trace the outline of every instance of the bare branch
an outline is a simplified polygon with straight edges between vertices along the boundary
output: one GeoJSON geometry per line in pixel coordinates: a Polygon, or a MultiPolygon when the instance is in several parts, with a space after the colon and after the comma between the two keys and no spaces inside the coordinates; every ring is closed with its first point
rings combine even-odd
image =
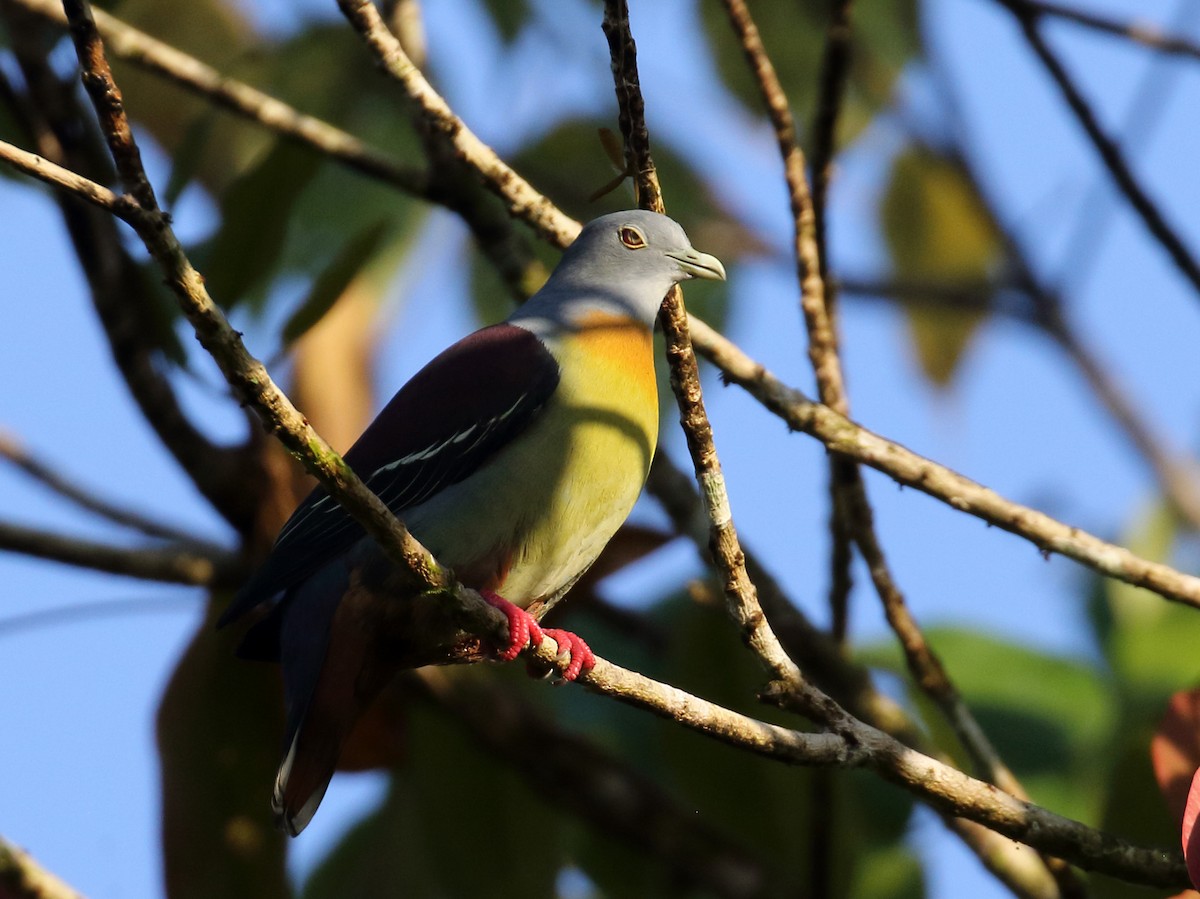
{"type": "Polygon", "coordinates": [[[27,853],[0,836],[0,894],[13,899],[82,899],[82,895],[56,876],[43,868],[27,853]]]}
{"type": "Polygon", "coordinates": [[[431,86],[404,50],[397,38],[389,32],[376,7],[370,0],[338,0],[339,7],[388,73],[400,82],[410,97],[418,104],[429,128],[444,133],[460,159],[478,171],[485,184],[505,202],[511,215],[529,222],[542,235],[561,248],[569,244],[578,233],[579,226],[530,185],[492,150],[469,130],[431,86]]]}
{"type": "Polygon", "coordinates": [[[111,190],[77,180],[80,173],[107,180],[113,173],[102,142],[80,102],[76,85],[60,78],[45,58],[44,25],[7,0],[0,7],[10,28],[14,53],[21,67],[32,103],[24,105],[11,93],[6,97],[35,140],[42,160],[24,158],[25,169],[42,180],[65,179],[72,195],[56,194],[56,199],[88,286],[114,362],[139,409],[164,446],[212,506],[239,530],[252,516],[253,494],[241,481],[235,490],[232,482],[255,458],[242,447],[218,447],[187,417],[160,363],[161,337],[153,323],[158,320],[151,310],[158,297],[148,289],[140,265],[128,254],[116,222],[75,199],[80,196],[121,216],[132,211],[127,196],[115,200],[111,190]],[[66,168],[50,168],[47,161],[66,168]]]}
{"type": "Polygon", "coordinates": [[[1119,146],[1104,131],[1094,111],[1077,87],[1059,58],[1051,49],[1039,30],[1040,10],[1020,0],[996,0],[1014,15],[1021,27],[1027,41],[1055,83],[1094,147],[1102,162],[1120,190],[1156,241],[1162,245],[1178,269],[1191,283],[1194,289],[1200,292],[1200,266],[1181,238],[1139,183],[1119,146]]]}
{"type": "Polygon", "coordinates": [[[148,536],[197,544],[205,542],[191,533],[149,517],[135,510],[116,504],[97,495],[89,489],[78,484],[31,454],[14,438],[0,431],[0,458],[6,459],[29,476],[76,505],[120,525],[137,530],[148,536]]]}
{"type": "MultiPolygon", "coordinates": [[[[746,571],[744,557],[733,521],[724,479],[704,405],[697,363],[688,332],[688,319],[678,286],[669,291],[658,316],[665,335],[671,385],[680,411],[680,418],[708,521],[710,549],[721,580],[730,613],[739,626],[744,639],[773,677],[796,686],[797,691],[805,692],[801,672],[779,644],[760,608],[755,588],[746,571]]],[[[651,155],[636,60],[636,46],[630,31],[627,0],[606,0],[603,28],[608,41],[619,110],[619,123],[640,206],[661,213],[665,212],[651,155]]]]}
{"type": "MultiPolygon", "coordinates": [[[[307,115],[239,80],[226,76],[195,58],[138,30],[103,10],[97,9],[93,11],[97,29],[112,54],[158,75],[232,112],[282,135],[306,144],[353,169],[390,184],[410,194],[422,197],[426,189],[425,174],[414,168],[405,166],[345,131],[312,116],[307,115]]],[[[67,25],[62,5],[54,0],[7,0],[60,25],[67,25]]]]}
{"type": "Polygon", "coordinates": [[[694,317],[691,321],[692,340],[698,351],[721,369],[727,379],[746,389],[792,428],[814,436],[832,450],[849,456],[880,471],[904,485],[915,488],[975,517],[1029,540],[1045,554],[1056,553],[1067,556],[1103,574],[1152,591],[1168,599],[1200,608],[1200,578],[1185,574],[1166,565],[1146,560],[1119,546],[1104,541],[1079,528],[1064,524],[1038,511],[1006,499],[978,483],[871,432],[787,386],[722,335],[694,317]]]}
{"type": "Polygon", "coordinates": [[[1030,14],[1058,17],[1095,30],[1128,40],[1164,54],[1190,57],[1200,60],[1200,46],[1184,37],[1170,34],[1153,25],[1136,21],[1124,22],[1045,0],[1015,0],[1018,4],[1028,10],[1030,14]]]}
{"type": "Polygon", "coordinates": [[[148,580],[194,586],[229,586],[238,582],[245,572],[233,554],[223,553],[212,547],[182,543],[174,545],[130,548],[65,536],[55,533],[0,521],[0,551],[14,552],[84,568],[148,580]]]}

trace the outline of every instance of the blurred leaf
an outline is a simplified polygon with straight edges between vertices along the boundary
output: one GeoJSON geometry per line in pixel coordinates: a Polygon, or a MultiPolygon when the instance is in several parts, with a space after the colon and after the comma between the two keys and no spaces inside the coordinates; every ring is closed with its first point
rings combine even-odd
{"type": "Polygon", "coordinates": [[[854,873],[849,895],[857,899],[921,899],[926,895],[924,874],[920,859],[908,848],[901,846],[880,849],[868,855],[854,873]]]}
{"type": "MultiPolygon", "coordinates": [[[[838,145],[851,143],[890,100],[894,83],[909,60],[921,51],[915,0],[859,0],[854,4],[851,68],[839,122],[838,145]]],[[[810,1],[802,3],[755,3],[753,14],[765,47],[797,119],[798,129],[802,136],[814,115],[828,16],[828,3],[810,1]]],[[[721,78],[748,108],[760,112],[763,108],[760,91],[752,75],[722,7],[718,4],[701,4],[702,16],[721,78]]]]}
{"type": "Polygon", "coordinates": [[[389,222],[381,221],[369,226],[349,240],[316,278],[308,294],[285,324],[282,331],[282,339],[285,346],[290,345],[318,322],[332,307],[379,249],[389,229],[389,222]]]}
{"type": "MultiPolygon", "coordinates": [[[[1000,754],[1038,803],[1083,821],[1096,821],[1105,799],[1093,786],[1106,774],[1103,758],[1117,728],[1117,710],[1112,702],[1111,687],[1101,672],[1083,662],[1054,656],[973,631],[945,628],[926,629],[926,636],[943,661],[968,706],[1000,754]]],[[[899,650],[891,641],[884,647],[865,651],[862,656],[901,674],[907,672],[899,650]]],[[[944,746],[953,746],[941,716],[914,686],[909,688],[944,746]]]]}
{"type": "MultiPolygon", "coordinates": [[[[780,874],[797,895],[807,891],[813,865],[813,830],[818,814],[832,830],[831,869],[834,896],[853,897],[852,879],[874,850],[891,846],[904,834],[912,807],[910,797],[867,773],[830,771],[830,800],[818,810],[811,795],[815,772],[746,756],[743,752],[676,727],[663,727],[660,739],[666,777],[701,821],[754,848],[765,858],[788,860],[780,874]]],[[[758,718],[795,727],[799,723],[794,716],[785,716],[756,701],[765,680],[762,669],[738,637],[722,609],[703,607],[686,600],[674,600],[658,611],[675,637],[658,677],[712,701],[758,718]]]]}
{"type": "Polygon", "coordinates": [[[484,0],[484,5],[506,44],[511,43],[530,18],[531,10],[528,0],[484,0]]]}
{"type": "MultiPolygon", "coordinates": [[[[123,0],[118,4],[104,4],[124,21],[166,43],[192,55],[222,72],[235,77],[245,75],[246,54],[253,48],[262,48],[263,42],[235,0],[198,0],[186,3],[163,3],[158,0],[123,0]]],[[[188,153],[196,121],[212,113],[212,103],[191,94],[162,77],[114,57],[111,62],[116,80],[124,94],[126,108],[139,126],[149,132],[171,157],[188,153]]],[[[194,166],[194,175],[211,193],[218,194],[270,140],[261,128],[227,114],[213,118],[212,132],[194,166]]]]}
{"type": "Polygon", "coordinates": [[[1200,831],[1195,826],[1200,815],[1200,770],[1192,780],[1187,796],[1182,825],[1182,841],[1190,879],[1195,886],[1200,886],[1200,831]]]}
{"type": "Polygon", "coordinates": [[[421,705],[412,706],[409,763],[393,774],[393,784],[382,807],[354,828],[313,874],[303,891],[304,898],[360,897],[493,896],[500,881],[507,896],[554,897],[554,884],[562,864],[556,836],[562,825],[559,814],[537,798],[527,784],[505,764],[499,762],[445,717],[421,705]]]}
{"type": "Polygon", "coordinates": [[[275,271],[282,252],[289,225],[290,214],[302,188],[316,173],[322,158],[310,150],[280,139],[260,162],[233,182],[221,198],[221,225],[215,237],[201,254],[208,288],[215,300],[227,309],[232,308],[256,288],[262,288],[275,271]]]}
{"type": "Polygon", "coordinates": [[[167,208],[172,207],[195,176],[208,151],[216,119],[216,112],[210,109],[203,112],[192,122],[180,147],[174,155],[169,179],[163,191],[162,205],[167,208]]]}
{"type": "Polygon", "coordinates": [[[239,662],[233,656],[238,636],[230,629],[217,632],[213,602],[173,673],[158,710],[157,735],[162,777],[162,831],[166,890],[173,899],[205,899],[216,896],[290,897],[285,866],[284,836],[272,826],[269,803],[282,729],[279,675],[276,667],[239,662]]]}
{"type": "MultiPolygon", "coordinates": [[[[965,171],[959,164],[922,147],[913,147],[895,157],[879,214],[895,272],[903,278],[930,280],[936,282],[982,282],[995,267],[1002,251],[999,231],[965,171]]],[[[908,305],[907,315],[918,358],[927,376],[938,386],[948,385],[984,312],[924,308],[914,302],[908,305]]]]}
{"type": "Polygon", "coordinates": [[[1172,698],[1154,733],[1150,747],[1151,760],[1156,782],[1176,820],[1182,820],[1190,799],[1193,775],[1200,767],[1200,689],[1178,691],[1172,698]]]}
{"type": "MultiPolygon", "coordinates": [[[[1109,621],[1101,646],[1139,722],[1149,723],[1158,719],[1169,697],[1182,686],[1195,682],[1200,676],[1200,628],[1196,627],[1196,611],[1166,601],[1156,594],[1112,579],[1105,579],[1098,600],[1102,605],[1100,615],[1109,621]]],[[[1169,563],[1177,532],[1177,521],[1167,505],[1157,501],[1154,506],[1142,512],[1117,542],[1143,558],[1169,563]]]]}
{"type": "MultiPolygon", "coordinates": [[[[1176,847],[1180,845],[1179,823],[1173,818],[1156,786],[1147,749],[1153,731],[1149,723],[1136,725],[1124,720],[1113,744],[1103,752],[1110,768],[1107,778],[1099,778],[1090,784],[1090,789],[1105,801],[1104,813],[1096,825],[1106,832],[1120,834],[1122,838],[1137,844],[1176,847]]],[[[1107,878],[1093,878],[1089,884],[1096,899],[1125,899],[1131,895],[1129,885],[1107,878]]]]}

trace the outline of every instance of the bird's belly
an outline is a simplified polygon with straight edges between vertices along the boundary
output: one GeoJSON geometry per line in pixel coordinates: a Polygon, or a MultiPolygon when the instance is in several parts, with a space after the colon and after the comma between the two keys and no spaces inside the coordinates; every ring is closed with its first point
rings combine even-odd
{"type": "Polygon", "coordinates": [[[522,608],[536,601],[552,601],[589,567],[631,511],[644,483],[657,442],[658,412],[650,337],[647,333],[636,354],[607,352],[603,342],[614,335],[601,331],[580,358],[561,358],[563,377],[558,391],[528,430],[465,481],[451,487],[405,516],[415,535],[469,587],[495,590],[522,608]]]}

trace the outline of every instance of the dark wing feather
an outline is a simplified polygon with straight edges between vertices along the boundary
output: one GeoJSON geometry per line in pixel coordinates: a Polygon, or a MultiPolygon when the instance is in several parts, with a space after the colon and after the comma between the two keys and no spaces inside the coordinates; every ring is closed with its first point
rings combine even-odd
{"type": "MultiPolygon", "coordinates": [[[[535,335],[514,325],[501,324],[480,330],[451,346],[422,369],[397,393],[344,457],[350,466],[396,515],[431,498],[439,491],[468,477],[531,423],[559,384],[558,363],[535,335]]],[[[222,626],[254,606],[305,580],[364,536],[362,528],[319,486],[302,502],[284,526],[266,563],[236,597],[219,621],[222,626]]]]}

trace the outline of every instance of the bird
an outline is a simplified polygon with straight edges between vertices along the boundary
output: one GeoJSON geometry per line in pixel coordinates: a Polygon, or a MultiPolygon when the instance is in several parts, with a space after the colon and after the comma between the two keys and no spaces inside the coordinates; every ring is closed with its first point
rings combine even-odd
{"type": "MultiPolygon", "coordinates": [[[[647,477],[658,435],[658,396],[654,369],[653,328],[662,302],[673,285],[692,278],[726,280],[720,260],[694,249],[680,224],[656,212],[629,210],[600,216],[583,227],[542,287],[503,321],[469,334],[435,357],[396,393],[343,458],[437,560],[509,618],[509,641],[493,654],[508,661],[549,635],[570,658],[559,675],[568,682],[591,668],[595,658],[584,640],[572,633],[537,624],[591,565],[631,511],[647,477]]],[[[413,595],[400,571],[350,515],[319,485],[303,500],[283,526],[266,560],[220,616],[219,628],[260,606],[266,609],[242,638],[239,655],[280,662],[284,681],[285,739],[271,803],[276,825],[294,837],[311,821],[334,773],[341,749],[362,712],[399,670],[445,659],[445,647],[460,634],[437,612],[438,594],[413,595]]]]}

